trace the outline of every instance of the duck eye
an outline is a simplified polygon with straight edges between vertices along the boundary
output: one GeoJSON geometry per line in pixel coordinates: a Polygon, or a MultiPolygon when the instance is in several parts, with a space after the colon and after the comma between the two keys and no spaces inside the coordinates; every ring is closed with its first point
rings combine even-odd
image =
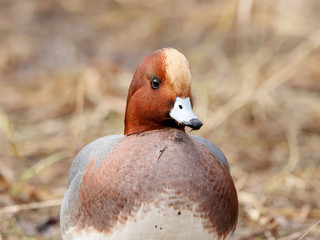
{"type": "Polygon", "coordinates": [[[151,87],[154,89],[158,89],[159,88],[161,83],[159,79],[157,77],[153,77],[151,80],[151,87]]]}

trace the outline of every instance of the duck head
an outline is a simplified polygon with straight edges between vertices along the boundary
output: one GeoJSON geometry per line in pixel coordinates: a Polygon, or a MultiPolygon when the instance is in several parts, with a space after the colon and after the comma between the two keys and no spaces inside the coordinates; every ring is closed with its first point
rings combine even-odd
{"type": "Polygon", "coordinates": [[[171,48],[163,48],[152,53],[144,58],[134,74],[128,93],[125,118],[125,129],[124,134],[127,135],[158,129],[168,128],[172,127],[184,130],[185,125],[195,130],[200,129],[203,124],[197,117],[192,110],[191,81],[192,78],[189,64],[185,56],[175,49],[171,48]]]}

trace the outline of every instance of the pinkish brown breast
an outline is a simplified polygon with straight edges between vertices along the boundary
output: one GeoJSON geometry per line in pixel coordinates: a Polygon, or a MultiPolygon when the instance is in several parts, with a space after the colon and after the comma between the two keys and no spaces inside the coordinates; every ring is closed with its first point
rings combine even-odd
{"type": "Polygon", "coordinates": [[[235,230],[238,213],[238,203],[236,191],[233,181],[228,171],[205,146],[193,139],[183,131],[176,129],[164,129],[127,136],[119,142],[106,159],[97,164],[94,157],[87,167],[81,185],[77,205],[72,212],[73,230],[75,234],[90,236],[91,231],[98,234],[94,239],[150,239],[142,237],[147,233],[151,236],[162,236],[158,239],[224,239],[230,237],[235,230]],[[128,238],[129,233],[132,238],[128,238]]]}

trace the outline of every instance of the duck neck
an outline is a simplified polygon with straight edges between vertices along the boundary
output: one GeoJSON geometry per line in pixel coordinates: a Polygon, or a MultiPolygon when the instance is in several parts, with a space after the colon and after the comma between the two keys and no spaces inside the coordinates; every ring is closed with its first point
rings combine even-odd
{"type": "Polygon", "coordinates": [[[177,123],[177,122],[172,119],[165,120],[160,122],[146,121],[148,119],[141,119],[144,121],[138,121],[138,119],[131,119],[126,113],[125,122],[125,126],[124,133],[125,135],[129,135],[146,132],[148,131],[157,130],[171,129],[173,128],[185,131],[185,126],[182,125],[177,123]]]}

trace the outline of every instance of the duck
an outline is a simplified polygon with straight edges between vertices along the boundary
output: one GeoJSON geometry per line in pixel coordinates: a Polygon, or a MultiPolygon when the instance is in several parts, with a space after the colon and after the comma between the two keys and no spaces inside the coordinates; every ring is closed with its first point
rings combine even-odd
{"type": "Polygon", "coordinates": [[[201,128],[203,124],[193,111],[193,104],[191,92],[191,68],[185,56],[174,48],[162,48],[151,53],[144,58],[134,74],[128,91],[124,124],[124,134],[105,136],[94,141],[83,148],[76,156],[69,171],[67,191],[64,196],[60,213],[60,223],[63,240],[196,240],[231,239],[235,231],[238,217],[238,203],[237,192],[230,171],[228,162],[223,152],[209,140],[186,133],[186,127],[196,130],[201,128]]]}

